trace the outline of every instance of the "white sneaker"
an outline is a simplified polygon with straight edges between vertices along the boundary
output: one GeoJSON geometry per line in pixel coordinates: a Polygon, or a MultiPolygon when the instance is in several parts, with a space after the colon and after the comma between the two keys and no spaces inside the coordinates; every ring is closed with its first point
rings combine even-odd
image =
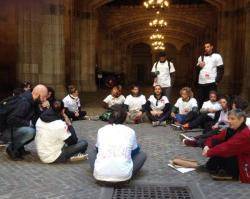
{"type": "Polygon", "coordinates": [[[75,155],[70,158],[71,163],[72,162],[86,160],[88,159],[88,154],[85,154],[79,153],[75,155]]]}
{"type": "Polygon", "coordinates": [[[189,137],[186,135],[184,134],[182,132],[179,136],[182,141],[185,139],[188,140],[192,141],[195,140],[193,137],[189,137]]]}
{"type": "Polygon", "coordinates": [[[156,122],[152,122],[152,126],[155,127],[160,125],[160,122],[158,121],[154,121],[156,122]]]}

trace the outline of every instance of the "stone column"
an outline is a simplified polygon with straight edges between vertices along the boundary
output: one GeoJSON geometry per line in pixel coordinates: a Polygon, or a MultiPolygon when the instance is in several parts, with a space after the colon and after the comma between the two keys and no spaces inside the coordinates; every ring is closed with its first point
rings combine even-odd
{"type": "Polygon", "coordinates": [[[42,43],[41,47],[42,55],[42,65],[39,76],[40,81],[46,83],[46,85],[52,86],[55,89],[57,97],[63,97],[65,94],[65,50],[64,27],[64,16],[67,12],[66,13],[67,9],[64,4],[64,0],[44,0],[44,4],[42,16],[43,20],[43,24],[41,30],[41,37],[42,43]]]}
{"type": "Polygon", "coordinates": [[[244,73],[244,80],[243,84],[242,95],[248,100],[250,100],[250,33],[249,35],[250,31],[250,0],[247,0],[246,3],[246,8],[245,6],[246,14],[246,26],[245,35],[246,39],[245,46],[245,56],[244,73]]]}
{"type": "Polygon", "coordinates": [[[75,8],[77,11],[77,15],[75,21],[75,45],[76,49],[74,51],[74,61],[71,77],[72,82],[75,83],[80,91],[96,91],[95,75],[96,57],[96,48],[99,46],[96,46],[97,28],[97,19],[95,11],[88,9],[84,7],[85,1],[80,2],[81,7],[75,8]]]}
{"type": "Polygon", "coordinates": [[[41,29],[42,25],[41,12],[41,5],[39,1],[28,0],[25,3],[21,2],[17,2],[17,16],[18,38],[18,51],[17,74],[17,80],[21,82],[29,80],[32,84],[36,84],[40,82],[39,79],[39,75],[41,68],[42,60],[41,56],[42,52],[41,45],[41,29]]]}
{"type": "Polygon", "coordinates": [[[229,0],[222,9],[219,14],[218,31],[218,38],[217,42],[218,46],[218,50],[223,58],[225,68],[225,72],[222,83],[220,84],[219,88],[223,90],[224,93],[239,94],[241,90],[242,86],[242,78],[244,62],[245,50],[245,29],[244,31],[245,25],[244,7],[242,7],[242,0],[229,0]]]}

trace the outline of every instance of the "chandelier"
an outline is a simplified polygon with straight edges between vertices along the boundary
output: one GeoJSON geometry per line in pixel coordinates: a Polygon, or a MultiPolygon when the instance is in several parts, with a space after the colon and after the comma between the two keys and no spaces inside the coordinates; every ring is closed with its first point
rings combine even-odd
{"type": "Polygon", "coordinates": [[[163,46],[156,46],[155,45],[154,50],[165,50],[165,47],[163,46]]]}
{"type": "Polygon", "coordinates": [[[164,36],[163,35],[159,33],[160,34],[154,34],[150,36],[150,39],[153,40],[164,40],[164,36]]]}
{"type": "Polygon", "coordinates": [[[150,9],[150,8],[153,9],[163,9],[168,7],[169,6],[169,2],[166,0],[145,0],[143,4],[145,8],[150,9]]]}
{"type": "Polygon", "coordinates": [[[167,26],[167,22],[163,19],[155,19],[151,21],[150,20],[149,25],[150,27],[154,27],[159,28],[166,27],[167,26]]]}
{"type": "Polygon", "coordinates": [[[153,48],[154,47],[159,46],[164,46],[164,43],[161,41],[156,41],[152,43],[153,48]]]}

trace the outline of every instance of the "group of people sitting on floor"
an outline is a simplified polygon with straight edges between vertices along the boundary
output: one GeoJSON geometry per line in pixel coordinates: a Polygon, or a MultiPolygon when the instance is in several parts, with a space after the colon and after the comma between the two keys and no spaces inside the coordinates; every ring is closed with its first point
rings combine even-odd
{"type": "MultiPolygon", "coordinates": [[[[218,96],[216,91],[210,91],[209,96],[209,100],[204,102],[199,110],[197,102],[190,87],[185,87],[180,90],[180,96],[175,104],[171,105],[168,98],[162,94],[162,88],[158,85],[154,86],[154,93],[147,99],[141,94],[138,86],[134,85],[131,88],[131,93],[125,98],[122,94],[121,88],[115,87],[112,89],[111,94],[104,99],[104,107],[108,109],[104,116],[108,111],[111,115],[114,106],[123,108],[127,111],[126,122],[136,124],[145,121],[146,117],[151,121],[153,126],[166,125],[166,123],[172,123],[185,131],[201,127],[203,134],[195,137],[188,137],[184,132],[181,136],[184,145],[203,148],[202,155],[210,158],[206,165],[198,166],[197,171],[206,171],[210,173],[213,179],[218,180],[227,180],[240,179],[241,182],[250,183],[250,154],[250,121],[245,112],[248,106],[248,102],[244,100],[239,96],[231,98],[222,95],[218,96]]],[[[100,117],[104,120],[109,118],[100,117]]]]}
{"type": "MultiPolygon", "coordinates": [[[[243,182],[250,183],[250,175],[248,171],[250,167],[250,131],[247,125],[247,119],[245,111],[247,104],[242,98],[236,97],[231,100],[224,96],[218,97],[215,91],[210,92],[208,101],[204,102],[200,110],[190,88],[186,86],[180,90],[180,96],[175,104],[171,105],[169,99],[163,94],[162,89],[159,85],[155,85],[153,94],[147,99],[140,91],[139,85],[132,85],[130,94],[125,98],[122,94],[122,86],[115,86],[110,93],[103,101],[103,106],[108,110],[99,117],[105,121],[109,121],[107,125],[98,130],[95,148],[91,150],[88,158],[95,178],[98,182],[109,183],[126,182],[140,170],[146,160],[147,156],[141,149],[137,142],[135,131],[122,123],[130,123],[137,124],[150,119],[153,127],[172,123],[184,130],[200,127],[204,129],[202,135],[193,138],[181,133],[185,146],[203,147],[202,155],[210,158],[206,164],[198,167],[198,171],[208,171],[214,179],[239,179],[243,182]]],[[[12,160],[22,160],[24,156],[30,153],[24,147],[34,140],[39,158],[43,163],[55,163],[80,160],[86,159],[87,141],[83,140],[78,140],[77,133],[72,125],[72,121],[84,119],[86,115],[81,106],[78,90],[73,86],[68,86],[68,95],[62,100],[55,99],[55,93],[53,89],[40,84],[32,89],[30,85],[26,85],[21,92],[16,90],[11,97],[2,101],[0,105],[1,142],[7,144],[6,152],[12,160]]]]}
{"type": "Polygon", "coordinates": [[[68,161],[77,161],[89,158],[94,177],[98,182],[110,184],[127,181],[138,172],[146,160],[146,154],[142,152],[137,142],[134,130],[122,124],[126,121],[127,112],[125,108],[113,106],[113,111],[109,118],[109,124],[98,130],[97,141],[94,150],[90,150],[89,156],[85,153],[87,149],[88,145],[87,141],[78,139],[77,133],[72,125],[72,121],[85,119],[86,112],[82,110],[78,90],[72,85],[68,87],[68,95],[62,100],[56,100],[53,89],[40,84],[33,88],[28,83],[21,89],[16,89],[12,96],[4,100],[0,104],[0,137],[1,145],[6,147],[6,152],[11,160],[22,160],[27,155],[31,153],[25,149],[25,146],[34,140],[39,159],[44,163],[60,163],[68,161]]]}

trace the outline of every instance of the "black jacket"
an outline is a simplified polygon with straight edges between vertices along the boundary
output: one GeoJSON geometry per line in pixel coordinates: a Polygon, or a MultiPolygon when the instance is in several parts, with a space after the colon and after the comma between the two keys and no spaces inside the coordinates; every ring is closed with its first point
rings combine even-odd
{"type": "Polygon", "coordinates": [[[32,96],[31,92],[27,91],[20,95],[20,98],[17,103],[15,108],[7,117],[7,125],[10,127],[17,127],[15,128],[21,127],[30,126],[30,121],[32,121],[35,114],[35,110],[36,104],[32,97],[32,96]]]}
{"type": "MultiPolygon", "coordinates": [[[[45,111],[40,115],[40,119],[44,122],[48,123],[52,122],[56,120],[63,120],[62,116],[54,111],[51,107],[50,109],[49,109],[45,111]]],[[[68,126],[68,128],[69,132],[70,130],[71,136],[64,141],[68,146],[75,144],[78,142],[78,138],[77,137],[74,129],[73,126],[68,126]]]]}

